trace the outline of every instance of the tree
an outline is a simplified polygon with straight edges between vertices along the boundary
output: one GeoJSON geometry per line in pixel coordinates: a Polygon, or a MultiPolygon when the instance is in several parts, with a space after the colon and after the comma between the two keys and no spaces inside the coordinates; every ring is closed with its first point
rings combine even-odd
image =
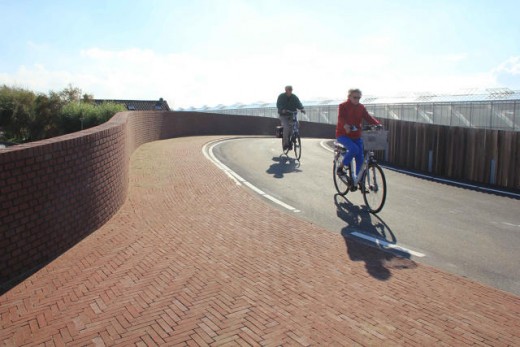
{"type": "Polygon", "coordinates": [[[0,90],[0,125],[4,132],[4,137],[15,142],[20,142],[27,141],[30,137],[30,129],[29,125],[32,121],[34,117],[34,111],[33,106],[36,95],[32,92],[21,88],[11,88],[4,85],[0,90]]]}
{"type": "Polygon", "coordinates": [[[60,135],[59,122],[59,115],[64,103],[62,101],[59,94],[50,91],[49,96],[40,93],[35,100],[35,113],[34,122],[31,126],[31,140],[36,140],[53,137],[60,135]]]}
{"type": "Polygon", "coordinates": [[[115,113],[125,111],[125,106],[112,103],[104,103],[97,106],[93,101],[93,95],[83,94],[80,89],[70,85],[60,92],[51,92],[47,95],[41,93],[37,95],[31,91],[18,88],[14,88],[3,85],[0,89],[0,135],[7,140],[18,142],[25,142],[39,140],[73,132],[92,127],[103,123],[110,119],[115,113]]]}
{"type": "Polygon", "coordinates": [[[83,95],[82,102],[89,103],[93,103],[94,101],[94,96],[90,94],[86,94],[86,93],[83,95]]]}
{"type": "Polygon", "coordinates": [[[79,88],[75,87],[71,84],[69,84],[67,88],[63,89],[60,93],[60,95],[62,99],[65,103],[79,102],[81,100],[82,92],[79,88]]]}

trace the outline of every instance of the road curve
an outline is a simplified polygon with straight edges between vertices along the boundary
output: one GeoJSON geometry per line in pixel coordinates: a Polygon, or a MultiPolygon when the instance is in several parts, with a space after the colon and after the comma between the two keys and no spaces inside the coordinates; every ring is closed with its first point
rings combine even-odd
{"type": "MultiPolygon", "coordinates": [[[[139,147],[131,156],[127,200],[111,220],[39,271],[0,297],[0,345],[13,346],[248,346],[402,346],[464,346],[469,345],[520,346],[520,297],[404,258],[394,257],[341,236],[300,218],[308,215],[307,204],[302,212],[280,211],[265,203],[243,184],[239,186],[204,157],[201,149],[216,137],[185,137],[147,143],[139,147]]],[[[308,169],[302,164],[300,171],[283,171],[284,178],[308,175],[308,169]]],[[[277,176],[277,165],[262,168],[271,176],[277,176]]],[[[355,215],[346,213],[341,215],[348,220],[355,215]]],[[[400,239],[400,230],[391,230],[400,239]]]]}
{"type": "Polygon", "coordinates": [[[397,248],[413,259],[487,284],[520,295],[520,215],[520,200],[435,182],[386,169],[388,188],[387,202],[382,212],[375,216],[364,211],[362,195],[358,192],[347,194],[347,200],[335,195],[332,177],[332,153],[323,146],[322,139],[303,139],[301,163],[281,155],[280,138],[240,138],[225,141],[212,147],[214,156],[239,176],[266,194],[294,208],[300,217],[323,227],[330,231],[354,238],[368,240],[386,240],[385,246],[396,244],[397,248]]]}

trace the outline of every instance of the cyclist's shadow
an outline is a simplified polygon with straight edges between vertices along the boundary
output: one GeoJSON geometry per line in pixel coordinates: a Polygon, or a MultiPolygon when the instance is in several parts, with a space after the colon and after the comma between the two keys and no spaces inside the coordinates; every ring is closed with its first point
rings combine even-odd
{"type": "Polygon", "coordinates": [[[351,260],[356,261],[364,261],[367,272],[376,279],[381,280],[388,280],[391,276],[391,269],[399,269],[414,268],[418,265],[410,259],[410,254],[403,252],[398,254],[391,253],[368,243],[363,242],[366,238],[384,241],[391,244],[395,244],[397,240],[390,228],[383,220],[364,209],[359,206],[353,204],[345,198],[336,194],[334,198],[337,211],[337,216],[346,222],[347,226],[343,228],[341,233],[344,238],[346,244],[347,252],[351,260]]]}
{"type": "Polygon", "coordinates": [[[266,170],[267,173],[272,174],[274,178],[283,178],[285,174],[293,172],[301,172],[300,168],[299,170],[300,163],[298,160],[289,157],[282,153],[279,157],[274,157],[271,159],[275,162],[266,170]]]}

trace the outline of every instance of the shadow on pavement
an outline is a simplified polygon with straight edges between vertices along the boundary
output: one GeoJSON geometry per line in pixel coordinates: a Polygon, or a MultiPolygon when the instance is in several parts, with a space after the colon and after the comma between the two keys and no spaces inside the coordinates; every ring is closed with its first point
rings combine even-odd
{"type": "Polygon", "coordinates": [[[410,258],[410,254],[402,251],[389,250],[382,248],[386,244],[394,244],[398,241],[389,226],[382,220],[378,217],[370,213],[361,207],[353,204],[345,198],[336,194],[334,199],[337,210],[337,216],[346,222],[347,226],[342,229],[341,233],[346,243],[347,253],[352,261],[364,261],[367,272],[376,279],[384,281],[390,278],[392,269],[405,269],[414,268],[418,265],[410,258]],[[367,241],[362,237],[365,237],[377,240],[377,243],[372,243],[367,241]]]}
{"type": "Polygon", "coordinates": [[[272,164],[266,172],[273,175],[274,178],[283,178],[285,174],[293,172],[301,172],[299,168],[300,164],[296,159],[288,157],[284,154],[283,154],[278,157],[273,157],[272,159],[275,163],[272,164]]]}

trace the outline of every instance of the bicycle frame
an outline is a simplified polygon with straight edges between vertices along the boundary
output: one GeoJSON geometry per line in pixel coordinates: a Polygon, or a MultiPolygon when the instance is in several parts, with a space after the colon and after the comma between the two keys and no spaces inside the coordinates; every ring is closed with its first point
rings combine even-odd
{"type": "MultiPolygon", "coordinates": [[[[356,185],[363,179],[365,175],[368,175],[368,178],[370,178],[370,173],[368,169],[368,164],[374,161],[374,152],[372,151],[368,151],[364,153],[364,159],[363,161],[361,170],[359,175],[354,174],[354,184],[356,185]]],[[[351,163],[351,167],[353,166],[352,165],[355,161],[354,157],[351,163]]]]}
{"type": "Polygon", "coordinates": [[[299,122],[297,117],[298,111],[287,111],[286,114],[288,113],[291,118],[290,121],[291,125],[287,127],[284,131],[288,131],[288,135],[289,147],[284,147],[284,154],[288,155],[289,149],[294,149],[295,158],[299,161],[301,157],[301,141],[299,133],[299,122]]]}
{"type": "MultiPolygon", "coordinates": [[[[362,166],[359,172],[359,175],[354,172],[357,170],[354,170],[356,164],[355,162],[355,158],[352,158],[350,165],[351,169],[351,177],[353,180],[353,185],[356,186],[361,182],[365,175],[368,175],[368,178],[370,178],[370,173],[367,169],[369,163],[374,161],[374,152],[372,151],[367,151],[365,152],[363,147],[364,155],[364,159],[362,163],[362,166]]],[[[338,154],[342,157],[344,157],[345,153],[343,151],[338,154]]]]}
{"type": "Polygon", "coordinates": [[[286,111],[291,114],[292,120],[292,126],[290,138],[292,139],[292,137],[298,135],[299,133],[299,122],[297,118],[297,115],[298,111],[286,111]]]}
{"type": "Polygon", "coordinates": [[[342,166],[342,164],[348,149],[339,142],[335,142],[333,168],[333,179],[335,187],[339,195],[344,196],[350,191],[353,192],[359,189],[362,194],[366,205],[371,213],[378,213],[383,208],[386,198],[386,180],[383,171],[377,162],[373,147],[379,148],[372,138],[367,150],[364,144],[362,148],[364,156],[363,161],[360,163],[359,174],[356,175],[356,161],[353,157],[343,174],[337,169],[342,166]]]}

